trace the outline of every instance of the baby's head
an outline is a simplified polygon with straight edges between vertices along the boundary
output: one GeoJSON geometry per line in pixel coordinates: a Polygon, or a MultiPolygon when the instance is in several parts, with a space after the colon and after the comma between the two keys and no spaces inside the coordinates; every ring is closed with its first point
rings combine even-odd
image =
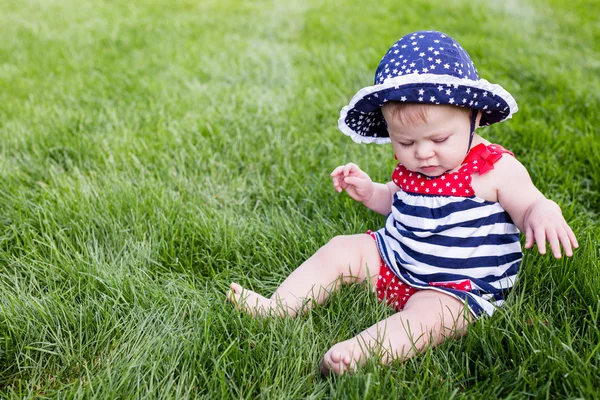
{"type": "Polygon", "coordinates": [[[472,110],[449,105],[438,105],[407,103],[391,101],[384,104],[381,109],[395,154],[399,161],[408,169],[429,176],[437,176],[460,165],[469,149],[471,138],[472,128],[476,127],[477,122],[473,120],[472,110]]]}
{"type": "MultiPolygon", "coordinates": [[[[511,117],[517,110],[516,102],[510,94],[500,86],[479,78],[477,71],[468,54],[454,39],[440,32],[434,31],[418,31],[400,38],[383,57],[375,73],[374,85],[363,88],[354,96],[349,105],[342,109],[338,124],[343,133],[349,136],[358,143],[391,143],[390,133],[382,112],[395,116],[398,123],[418,126],[419,121],[427,122],[427,126],[431,125],[436,116],[441,112],[445,117],[462,116],[469,120],[469,115],[479,115],[479,125],[484,126],[503,121],[511,117]],[[475,110],[479,113],[472,114],[471,110],[475,110]],[[413,104],[407,106],[398,103],[413,104]]],[[[469,143],[468,138],[465,150],[464,156],[469,143]]]]}

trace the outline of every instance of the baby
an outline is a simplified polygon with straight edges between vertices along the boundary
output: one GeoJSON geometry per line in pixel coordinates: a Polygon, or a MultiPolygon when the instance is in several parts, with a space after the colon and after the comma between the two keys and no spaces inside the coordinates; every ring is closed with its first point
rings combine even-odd
{"type": "Polygon", "coordinates": [[[449,338],[464,334],[469,323],[492,313],[500,306],[515,283],[522,256],[519,231],[526,234],[525,249],[536,243],[541,254],[545,254],[547,241],[554,257],[561,258],[561,246],[568,257],[578,245],[575,235],[563,217],[560,208],[536,189],[526,170],[511,152],[496,144],[492,144],[475,133],[476,128],[507,120],[517,111],[516,101],[503,87],[480,78],[467,52],[451,37],[437,31],[422,31],[403,36],[388,50],[377,68],[374,85],[361,89],[341,112],[339,123],[340,130],[358,143],[391,143],[398,163],[388,184],[375,183],[357,165],[350,163],[335,168],[331,174],[335,190],[346,193],[372,210],[387,216],[385,226],[378,231],[333,238],[293,272],[268,299],[233,282],[227,298],[240,309],[253,315],[294,315],[315,303],[322,304],[329,294],[342,284],[369,281],[380,299],[384,300],[398,312],[363,331],[355,337],[332,346],[321,360],[321,373],[343,374],[365,363],[368,357],[377,356],[385,363],[410,357],[449,338]]]}

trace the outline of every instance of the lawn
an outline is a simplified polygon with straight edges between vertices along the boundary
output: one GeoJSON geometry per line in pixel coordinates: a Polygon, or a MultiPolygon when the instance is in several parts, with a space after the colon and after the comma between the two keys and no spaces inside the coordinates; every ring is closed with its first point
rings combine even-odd
{"type": "Polygon", "coordinates": [[[144,1],[7,0],[0,2],[0,388],[0,397],[123,398],[455,398],[596,398],[600,374],[600,222],[600,2],[593,0],[552,0],[342,1],[306,0],[268,1],[158,0],[144,1]],[[471,326],[467,335],[408,361],[383,367],[372,361],[352,377],[321,379],[316,365],[333,343],[354,335],[392,313],[362,285],[342,288],[324,305],[299,318],[255,320],[236,312],[224,297],[232,279],[267,295],[301,262],[332,237],[380,227],[385,219],[332,190],[328,172],[341,163],[355,161],[377,181],[387,181],[394,163],[390,146],[357,145],[337,129],[339,111],[359,88],[370,84],[381,55],[402,35],[418,29],[439,29],[456,38],[470,53],[482,77],[507,88],[521,108],[511,121],[480,130],[483,136],[512,150],[528,169],[538,189],[560,204],[581,245],[572,259],[539,255],[536,249],[526,251],[520,279],[505,308],[471,326]]]}

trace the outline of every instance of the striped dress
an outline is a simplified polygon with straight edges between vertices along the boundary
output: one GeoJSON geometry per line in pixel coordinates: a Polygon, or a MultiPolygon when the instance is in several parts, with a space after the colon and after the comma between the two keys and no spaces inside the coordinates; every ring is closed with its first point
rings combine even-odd
{"type": "Polygon", "coordinates": [[[470,151],[458,171],[431,178],[409,171],[399,163],[392,175],[393,182],[401,189],[394,196],[391,213],[387,217],[385,227],[375,232],[375,237],[382,260],[401,281],[417,289],[432,289],[452,295],[466,303],[474,316],[492,315],[495,308],[501,306],[515,282],[522,257],[519,231],[508,214],[498,202],[487,201],[475,196],[470,183],[473,172],[482,174],[493,168],[493,164],[501,158],[503,153],[513,154],[498,145],[479,144],[470,151]]]}

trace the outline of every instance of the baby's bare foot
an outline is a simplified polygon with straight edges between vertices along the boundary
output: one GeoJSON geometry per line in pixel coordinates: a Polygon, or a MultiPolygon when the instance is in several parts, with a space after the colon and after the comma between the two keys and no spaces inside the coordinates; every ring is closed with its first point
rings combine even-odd
{"type": "Polygon", "coordinates": [[[244,288],[240,285],[236,283],[231,283],[230,289],[227,293],[227,298],[238,310],[243,311],[253,316],[261,316],[272,315],[278,306],[274,301],[263,296],[253,291],[244,288]]]}
{"type": "Polygon", "coordinates": [[[365,364],[369,350],[365,346],[364,342],[358,336],[351,339],[335,344],[324,356],[320,363],[320,371],[323,376],[327,376],[332,372],[338,375],[342,375],[348,372],[355,372],[358,367],[365,364]]]}

